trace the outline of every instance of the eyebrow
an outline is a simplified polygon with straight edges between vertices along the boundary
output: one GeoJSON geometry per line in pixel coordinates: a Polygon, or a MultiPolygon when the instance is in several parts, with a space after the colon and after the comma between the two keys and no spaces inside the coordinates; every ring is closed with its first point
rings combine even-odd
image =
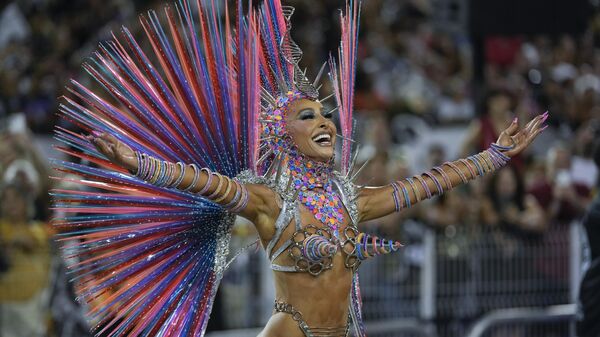
{"type": "Polygon", "coordinates": [[[297,110],[296,116],[300,116],[304,111],[309,110],[310,110],[315,113],[320,113],[322,116],[324,108],[321,104],[321,106],[313,107],[305,107],[298,111],[297,110]]]}

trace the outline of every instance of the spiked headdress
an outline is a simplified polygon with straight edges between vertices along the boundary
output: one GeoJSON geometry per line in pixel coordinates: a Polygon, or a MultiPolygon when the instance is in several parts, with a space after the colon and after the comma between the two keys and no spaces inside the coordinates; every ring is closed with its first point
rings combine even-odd
{"type": "Polygon", "coordinates": [[[258,151],[261,159],[258,163],[257,172],[263,171],[260,166],[269,156],[276,157],[283,151],[288,151],[294,145],[290,143],[285,126],[285,113],[290,103],[301,98],[324,102],[334,96],[336,105],[330,112],[338,111],[342,138],[342,154],[340,164],[341,172],[348,175],[352,165],[350,155],[353,146],[352,137],[353,118],[352,118],[358,26],[360,3],[350,1],[346,6],[346,15],[341,15],[342,38],[338,54],[340,67],[333,57],[322,65],[313,81],[308,81],[306,67],[302,72],[300,65],[303,53],[291,36],[291,18],[294,12],[294,7],[283,6],[277,1],[266,1],[260,12],[260,38],[259,63],[261,82],[261,117],[259,121],[263,123],[262,132],[262,147],[258,151]],[[323,99],[319,100],[320,83],[328,63],[330,68],[329,75],[334,92],[323,99]]]}
{"type": "MultiPolygon", "coordinates": [[[[299,97],[318,98],[318,84],[307,80],[305,71],[299,71],[300,51],[290,37],[291,8],[281,6],[280,0],[265,0],[260,10],[250,8],[247,15],[242,15],[241,0],[237,1],[237,18],[231,21],[228,7],[217,0],[197,0],[193,6],[189,0],[181,0],[174,5],[165,7],[166,24],[162,26],[156,13],[152,11],[139,19],[151,50],[144,50],[127,28],[123,27],[122,36],[103,43],[83,67],[102,90],[93,90],[74,80],[67,89],[69,93],[60,106],[61,116],[78,127],[83,134],[58,126],[54,136],[64,144],[59,150],[84,162],[55,161],[56,170],[78,176],[78,178],[56,178],[75,183],[90,191],[57,189],[52,191],[55,209],[66,215],[53,220],[68,255],[77,256],[80,261],[70,267],[80,300],[88,303],[90,320],[96,323],[95,332],[110,336],[203,336],[216,292],[226,266],[230,231],[235,217],[216,204],[201,196],[177,190],[154,186],[131,175],[97,151],[84,135],[95,132],[108,133],[137,151],[171,162],[193,163],[231,177],[247,171],[259,174],[261,119],[270,118],[281,102],[299,97]]],[[[342,19],[342,39],[338,61],[329,60],[343,140],[341,164],[343,174],[349,171],[352,130],[352,103],[359,5],[350,0],[342,19]]]]}

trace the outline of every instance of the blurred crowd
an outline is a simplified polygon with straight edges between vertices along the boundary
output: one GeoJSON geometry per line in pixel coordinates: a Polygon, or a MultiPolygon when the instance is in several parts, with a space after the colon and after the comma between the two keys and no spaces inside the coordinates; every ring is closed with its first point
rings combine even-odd
{"type": "MultiPolygon", "coordinates": [[[[440,24],[432,1],[425,0],[368,0],[362,13],[358,73],[355,102],[360,129],[359,137],[363,147],[359,160],[369,162],[361,177],[363,184],[377,185],[417,174],[436,165],[485,149],[515,117],[523,124],[537,114],[550,110],[549,127],[525,153],[514,159],[508,168],[406,211],[366,225],[367,230],[400,240],[405,234],[399,224],[413,221],[436,231],[448,259],[468,255],[473,247],[466,243],[484,235],[494,253],[508,263],[528,245],[549,242],[564,234],[568,225],[582,217],[589,203],[598,192],[598,168],[594,163],[594,142],[600,139],[600,16],[596,15],[585,33],[577,36],[499,36],[486,38],[483,96],[474,99],[472,47],[465,29],[459,23],[451,28],[440,24]]],[[[122,24],[139,29],[135,21],[136,13],[158,6],[162,1],[136,1],[114,0],[75,2],[55,0],[21,0],[0,5],[0,288],[0,330],[2,336],[23,336],[10,331],[28,331],[27,336],[70,336],[65,331],[80,331],[84,325],[78,315],[67,314],[78,310],[64,275],[64,267],[51,238],[54,234],[48,223],[52,215],[48,193],[53,184],[48,159],[49,155],[36,146],[36,139],[52,132],[59,100],[70,77],[90,81],[81,75],[80,63],[92,53],[99,40],[105,39],[122,24]]],[[[341,1],[313,1],[289,0],[297,9],[293,22],[295,38],[304,51],[304,63],[314,70],[338,44],[337,15],[341,1]]],[[[534,268],[553,282],[559,283],[569,276],[541,261],[534,268]]]]}

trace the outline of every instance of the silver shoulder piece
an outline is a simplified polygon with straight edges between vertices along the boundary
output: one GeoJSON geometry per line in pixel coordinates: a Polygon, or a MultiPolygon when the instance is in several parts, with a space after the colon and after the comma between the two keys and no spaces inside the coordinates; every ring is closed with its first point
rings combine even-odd
{"type": "Polygon", "coordinates": [[[359,188],[350,179],[339,172],[334,171],[334,176],[332,180],[334,185],[338,191],[340,195],[342,202],[346,208],[349,214],[353,226],[358,226],[359,216],[357,201],[359,188]]]}

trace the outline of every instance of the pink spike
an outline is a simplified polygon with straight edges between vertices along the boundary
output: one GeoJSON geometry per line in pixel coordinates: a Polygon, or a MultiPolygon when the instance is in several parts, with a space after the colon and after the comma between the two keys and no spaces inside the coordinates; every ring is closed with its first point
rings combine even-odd
{"type": "Polygon", "coordinates": [[[330,60],[330,65],[332,69],[331,76],[337,101],[339,108],[341,132],[345,138],[342,145],[342,156],[341,161],[342,173],[347,174],[350,167],[352,143],[346,139],[352,139],[354,86],[355,79],[356,53],[358,34],[358,19],[360,15],[360,1],[352,1],[352,9],[347,2],[345,14],[340,14],[341,30],[341,42],[338,51],[339,67],[336,67],[335,61],[330,60]]]}

